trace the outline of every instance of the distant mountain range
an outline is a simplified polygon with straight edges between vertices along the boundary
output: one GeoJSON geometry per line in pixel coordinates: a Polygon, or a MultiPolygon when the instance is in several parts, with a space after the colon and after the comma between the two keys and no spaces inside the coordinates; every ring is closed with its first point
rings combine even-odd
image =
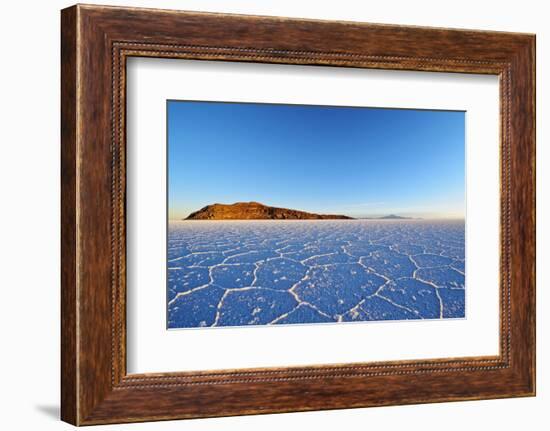
{"type": "Polygon", "coordinates": [[[415,219],[412,217],[399,216],[397,215],[392,214],[388,215],[379,217],[363,217],[360,219],[367,219],[386,220],[396,220],[411,219],[415,219]]]}
{"type": "Polygon", "coordinates": [[[256,202],[238,202],[233,204],[221,204],[217,203],[206,206],[190,214],[185,220],[283,220],[304,220],[327,219],[354,219],[344,215],[318,214],[292,209],[272,207],[256,202]]]}

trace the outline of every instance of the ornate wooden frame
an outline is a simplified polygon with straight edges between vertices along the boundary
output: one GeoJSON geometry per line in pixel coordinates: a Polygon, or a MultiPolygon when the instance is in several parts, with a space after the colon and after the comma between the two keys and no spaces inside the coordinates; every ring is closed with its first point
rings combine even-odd
{"type": "Polygon", "coordinates": [[[62,151],[62,376],[61,419],[77,425],[374,406],[535,395],[535,35],[291,19],[204,13],[77,5],[62,11],[61,45],[62,49],[62,151]],[[125,363],[125,67],[128,56],[136,56],[408,70],[493,74],[500,76],[501,136],[501,339],[499,356],[321,366],[127,375],[125,363]]]}

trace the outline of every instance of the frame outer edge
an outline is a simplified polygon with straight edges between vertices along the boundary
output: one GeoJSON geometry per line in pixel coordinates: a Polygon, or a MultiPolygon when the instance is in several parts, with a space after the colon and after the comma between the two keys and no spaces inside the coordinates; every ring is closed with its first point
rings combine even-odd
{"type": "Polygon", "coordinates": [[[532,199],[533,205],[533,215],[534,237],[533,282],[534,284],[532,288],[533,314],[531,322],[532,326],[532,340],[533,344],[532,367],[532,376],[533,382],[532,391],[532,395],[536,397],[537,387],[537,379],[536,346],[536,282],[536,243],[537,239],[536,234],[536,191],[537,187],[536,172],[537,168],[536,159],[537,146],[536,145],[537,136],[536,131],[536,35],[532,36],[530,53],[532,61],[532,73],[533,93],[531,98],[532,110],[532,120],[533,124],[532,129],[533,154],[531,162],[532,168],[532,177],[534,182],[533,187],[532,199]]]}
{"type": "Polygon", "coordinates": [[[536,382],[537,377],[536,373],[537,366],[536,359],[536,288],[536,243],[537,239],[536,234],[536,172],[536,35],[532,35],[528,40],[527,55],[528,59],[526,63],[529,65],[530,73],[527,77],[527,81],[530,91],[528,102],[531,110],[530,122],[527,126],[529,133],[529,139],[531,150],[531,156],[529,162],[530,167],[529,177],[532,182],[532,188],[531,193],[528,197],[531,207],[531,215],[530,220],[532,224],[531,230],[532,240],[530,260],[531,268],[531,275],[532,279],[529,288],[529,295],[531,310],[529,321],[530,329],[529,334],[531,347],[530,352],[529,393],[530,396],[536,396],[537,387],[536,382]]]}
{"type": "Polygon", "coordinates": [[[511,59],[511,128],[510,132],[512,141],[511,152],[511,185],[512,189],[511,222],[514,229],[511,248],[511,258],[512,308],[512,342],[511,361],[514,373],[514,381],[520,396],[536,396],[536,390],[536,216],[536,163],[535,158],[536,148],[535,125],[535,72],[536,68],[535,35],[528,35],[516,50],[511,59]]]}
{"type": "Polygon", "coordinates": [[[79,422],[78,393],[78,375],[77,276],[77,211],[78,199],[77,176],[77,146],[78,56],[78,5],[61,10],[61,174],[61,333],[61,397],[60,419],[76,426],[79,422]]]}
{"type": "Polygon", "coordinates": [[[529,305],[526,318],[528,344],[526,364],[527,368],[527,386],[526,395],[531,396],[536,396],[536,35],[529,35],[527,39],[526,48],[522,51],[523,57],[519,62],[525,69],[524,84],[526,88],[525,111],[531,115],[523,115],[525,123],[523,126],[525,131],[527,152],[526,169],[528,173],[525,180],[529,183],[528,194],[525,198],[525,204],[529,211],[529,225],[526,238],[527,248],[525,256],[530,278],[529,285],[524,286],[524,293],[527,297],[526,301],[529,305]]]}
{"type": "MultiPolygon", "coordinates": [[[[111,43],[132,30],[120,23],[155,10],[119,8],[110,9],[105,20],[102,7],[77,5],[62,11],[61,43],[62,47],[61,139],[62,245],[61,249],[62,275],[61,297],[62,323],[61,417],[65,421],[76,425],[219,416],[360,407],[380,405],[421,403],[534,395],[534,370],[534,323],[534,255],[535,205],[534,174],[534,79],[534,36],[502,34],[503,41],[502,55],[515,60],[515,71],[523,71],[521,86],[517,82],[515,73],[512,87],[518,91],[522,104],[515,100],[513,113],[524,108],[526,115],[533,114],[512,127],[513,142],[524,144],[516,163],[531,169],[521,180],[512,173],[512,183],[526,187],[521,195],[517,192],[515,203],[527,212],[527,219],[520,236],[527,243],[515,249],[526,253],[519,266],[519,271],[528,275],[515,297],[519,305],[525,304],[524,319],[514,335],[516,349],[519,344],[525,351],[514,356],[515,367],[509,371],[495,373],[494,377],[506,378],[500,385],[480,374],[473,391],[460,392],[451,396],[424,398],[419,395],[383,401],[351,401],[362,394],[368,398],[369,388],[361,386],[352,397],[348,383],[340,389],[351,400],[343,403],[333,399],[336,381],[321,380],[302,385],[316,397],[307,404],[300,404],[299,408],[290,408],[284,401],[290,396],[283,386],[272,383],[233,382],[215,389],[197,385],[192,388],[122,388],[116,374],[107,376],[107,366],[114,366],[114,353],[107,353],[107,332],[112,330],[113,321],[104,318],[115,297],[106,296],[106,256],[97,257],[98,244],[102,248],[107,240],[90,235],[98,230],[108,235],[104,225],[91,227],[90,219],[97,214],[105,221],[106,205],[94,209],[89,200],[99,186],[102,197],[106,192],[106,141],[106,131],[92,128],[98,117],[105,125],[109,109],[104,94],[109,64],[92,61],[95,53],[105,60],[111,43]],[[260,407],[242,397],[241,406],[234,407],[226,401],[249,390],[277,394],[281,397],[278,405],[260,407]],[[157,415],[147,412],[147,398],[160,398],[159,403],[174,404],[184,410],[157,415]],[[93,265],[102,269],[101,277],[89,272],[93,265]],[[95,73],[101,86],[86,78],[95,73]],[[94,162],[102,169],[97,175],[91,168],[94,162]],[[517,138],[518,130],[527,131],[521,140],[517,138]],[[200,406],[201,395],[208,402],[200,406]],[[505,392],[503,384],[509,385],[509,391],[505,392]]],[[[173,27],[161,29],[161,37],[203,42],[202,37],[181,33],[174,34],[173,27]]],[[[173,11],[192,24],[198,14],[173,11]]],[[[231,28],[238,21],[251,19],[236,15],[228,19],[231,28]]],[[[424,68],[424,59],[420,55],[411,70],[424,68]]],[[[226,49],[239,49],[240,36],[226,49]]],[[[297,25],[307,23],[301,20],[287,19],[297,25]]],[[[397,68],[399,61],[391,62],[389,69],[397,68]]],[[[373,26],[372,30],[381,31],[381,26],[373,26]]],[[[420,51],[430,48],[421,43],[420,51]]],[[[151,23],[141,20],[142,27],[151,23]]],[[[459,47],[465,44],[465,40],[459,40],[459,47]]],[[[278,17],[262,17],[271,21],[278,17]]],[[[214,15],[204,14],[211,21],[214,15]]],[[[495,34],[489,33],[490,39],[496,38],[495,34]]],[[[215,52],[209,59],[219,57],[215,52]]],[[[338,61],[326,60],[330,65],[338,61]]],[[[482,59],[477,63],[481,69],[482,59]]]]}

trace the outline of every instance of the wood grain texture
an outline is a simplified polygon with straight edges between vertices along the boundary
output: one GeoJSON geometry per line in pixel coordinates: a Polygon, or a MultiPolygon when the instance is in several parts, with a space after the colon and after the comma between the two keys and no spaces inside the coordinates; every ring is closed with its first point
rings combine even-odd
{"type": "Polygon", "coordinates": [[[62,419],[76,425],[198,417],[328,409],[533,395],[535,390],[535,194],[534,89],[535,39],[534,35],[230,15],[78,5],[62,11],[62,419]],[[350,67],[494,74],[500,76],[501,134],[501,349],[498,357],[445,358],[429,360],[280,368],[126,375],[125,327],[125,192],[125,140],[126,58],[136,56],[350,67]]]}
{"type": "Polygon", "coordinates": [[[72,8],[62,14],[61,29],[61,206],[61,253],[62,257],[61,276],[62,289],[61,294],[61,311],[62,315],[61,338],[61,417],[66,421],[73,423],[77,422],[78,399],[77,390],[77,322],[76,277],[76,211],[76,99],[76,65],[77,61],[76,42],[76,9],[72,8]]]}

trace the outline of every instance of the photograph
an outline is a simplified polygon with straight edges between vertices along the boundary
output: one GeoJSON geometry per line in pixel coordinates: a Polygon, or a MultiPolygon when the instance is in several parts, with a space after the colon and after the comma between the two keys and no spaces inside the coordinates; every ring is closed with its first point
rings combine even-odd
{"type": "Polygon", "coordinates": [[[183,100],[166,101],[167,134],[167,212],[166,293],[167,329],[179,329],[276,325],[452,319],[466,319],[465,188],[465,111],[183,100]]]}

